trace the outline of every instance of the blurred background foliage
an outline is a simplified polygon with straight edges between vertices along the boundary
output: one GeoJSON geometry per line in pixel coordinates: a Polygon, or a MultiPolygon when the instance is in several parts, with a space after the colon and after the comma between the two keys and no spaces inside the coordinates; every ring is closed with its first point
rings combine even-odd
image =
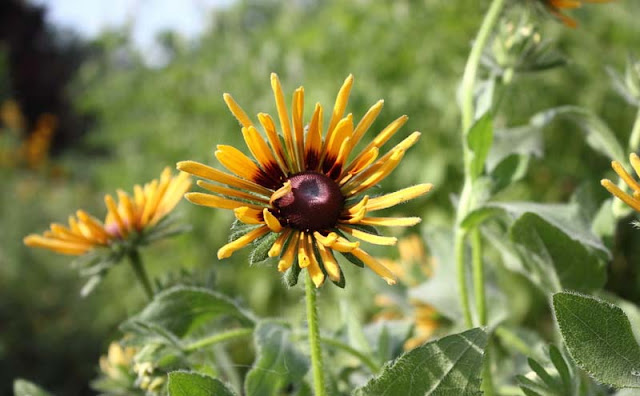
{"type": "MultiPolygon", "coordinates": [[[[143,295],[127,266],[116,268],[89,298],[79,298],[82,281],[69,265],[70,259],[44,251],[28,250],[22,245],[23,235],[44,230],[50,222],[62,222],[79,207],[102,218],[104,194],[155,178],[165,166],[186,158],[212,164],[216,144],[243,145],[239,126],[222,101],[222,92],[230,92],[249,114],[276,112],[268,80],[270,72],[276,71],[288,92],[305,85],[307,115],[316,101],[330,107],[344,78],[352,72],[356,81],[348,108],[357,119],[380,98],[386,104],[373,129],[379,129],[403,113],[411,117],[397,140],[418,129],[422,137],[384,188],[393,189],[419,182],[432,182],[436,187],[428,198],[401,207],[395,211],[423,216],[425,224],[448,226],[453,218],[451,199],[461,188],[459,120],[456,92],[468,50],[486,5],[483,1],[400,0],[391,2],[326,0],[288,2],[239,0],[211,14],[209,29],[194,42],[169,31],[157,37],[162,49],[162,62],[151,65],[132,43],[128,26],[106,32],[90,43],[44,23],[42,10],[19,1],[4,2],[0,9],[0,95],[2,105],[0,137],[0,300],[0,394],[7,394],[14,377],[33,379],[57,394],[91,394],[86,384],[96,375],[98,359],[112,339],[119,337],[117,325],[143,305],[143,295]]],[[[627,140],[635,113],[612,89],[605,66],[622,69],[630,51],[640,47],[639,2],[622,0],[602,7],[587,7],[574,13],[582,24],[574,31],[536,14],[544,40],[552,40],[568,60],[567,66],[538,74],[518,74],[506,92],[496,122],[501,126],[525,125],[533,114],[558,105],[573,104],[584,106],[602,117],[622,142],[627,140]]],[[[295,321],[302,321],[301,290],[287,290],[274,268],[263,266],[249,268],[242,253],[220,262],[214,253],[226,240],[231,214],[181,203],[177,211],[194,231],[146,249],[142,254],[152,275],[169,284],[179,278],[198,284],[207,284],[236,298],[262,316],[287,316],[295,321]]],[[[598,187],[600,178],[611,175],[608,160],[589,149],[575,124],[556,122],[544,130],[544,157],[534,161],[526,177],[502,193],[505,199],[565,203],[579,186],[586,185],[600,202],[608,194],[598,187]]],[[[371,273],[345,267],[348,288],[341,290],[329,285],[321,290],[321,318],[339,311],[340,301],[349,300],[351,313],[367,322],[378,312],[373,297],[387,287],[371,273]]],[[[530,324],[551,323],[546,302],[528,288],[512,290],[520,314],[513,316],[530,324]]],[[[527,1],[513,1],[509,14],[515,17],[531,10],[527,1]]],[[[396,249],[374,251],[381,256],[397,257],[396,249]]]]}

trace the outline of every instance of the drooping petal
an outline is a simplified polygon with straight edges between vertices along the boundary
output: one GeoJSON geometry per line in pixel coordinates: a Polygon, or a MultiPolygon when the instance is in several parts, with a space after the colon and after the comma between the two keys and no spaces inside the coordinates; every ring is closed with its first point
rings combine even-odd
{"type": "Polygon", "coordinates": [[[219,249],[217,255],[218,259],[222,259],[230,257],[234,252],[242,248],[247,245],[251,242],[269,232],[269,228],[266,226],[261,226],[249,232],[235,240],[225,245],[219,249]]]}

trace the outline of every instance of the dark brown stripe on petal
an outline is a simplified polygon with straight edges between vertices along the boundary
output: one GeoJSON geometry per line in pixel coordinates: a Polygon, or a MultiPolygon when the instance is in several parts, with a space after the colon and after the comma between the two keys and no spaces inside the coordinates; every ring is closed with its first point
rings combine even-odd
{"type": "Polygon", "coordinates": [[[319,153],[313,150],[310,150],[306,152],[305,158],[305,162],[306,170],[316,170],[319,164],[320,157],[319,153]]]}

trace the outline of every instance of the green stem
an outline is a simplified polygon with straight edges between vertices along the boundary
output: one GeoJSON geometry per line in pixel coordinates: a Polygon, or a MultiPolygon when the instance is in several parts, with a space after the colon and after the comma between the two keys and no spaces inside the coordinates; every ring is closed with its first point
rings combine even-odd
{"type": "Polygon", "coordinates": [[[464,258],[465,240],[465,233],[459,228],[455,240],[455,246],[456,268],[459,292],[462,306],[462,310],[466,327],[472,327],[472,319],[467,286],[465,264],[464,258]]]}
{"type": "Polygon", "coordinates": [[[142,262],[140,255],[137,250],[133,250],[128,255],[132,268],[138,280],[142,286],[149,300],[152,300],[154,295],[153,289],[147,273],[142,262]]]}
{"type": "Polygon", "coordinates": [[[322,337],[321,336],[320,341],[324,344],[329,345],[346,352],[356,357],[357,358],[370,369],[371,372],[375,374],[379,371],[380,367],[377,363],[373,361],[370,357],[357,350],[353,348],[348,345],[334,339],[322,337]]]}
{"type": "Polygon", "coordinates": [[[494,396],[495,394],[493,381],[491,373],[491,355],[489,349],[489,345],[488,343],[485,349],[483,362],[482,373],[482,383],[481,388],[484,396],[494,396]]]}
{"type": "Polygon", "coordinates": [[[639,107],[629,140],[629,151],[636,152],[640,147],[640,109],[639,107]]]}
{"type": "Polygon", "coordinates": [[[226,332],[215,334],[193,342],[184,347],[184,352],[191,352],[201,348],[237,338],[244,337],[253,334],[253,328],[238,328],[226,332]]]}
{"type": "Polygon", "coordinates": [[[510,346],[519,352],[528,357],[536,357],[536,353],[534,351],[527,343],[511,330],[503,326],[498,326],[494,332],[497,337],[501,339],[502,343],[510,346]]]}
{"type": "Polygon", "coordinates": [[[480,326],[487,326],[486,300],[484,267],[482,253],[482,241],[480,232],[478,228],[471,231],[472,259],[473,281],[474,286],[476,309],[480,326]]]}
{"type": "Polygon", "coordinates": [[[316,291],[310,275],[308,274],[305,284],[306,304],[308,328],[313,377],[315,396],[326,396],[326,392],[324,382],[324,377],[322,356],[322,352],[320,344],[318,321],[318,316],[316,300],[316,291]]]}

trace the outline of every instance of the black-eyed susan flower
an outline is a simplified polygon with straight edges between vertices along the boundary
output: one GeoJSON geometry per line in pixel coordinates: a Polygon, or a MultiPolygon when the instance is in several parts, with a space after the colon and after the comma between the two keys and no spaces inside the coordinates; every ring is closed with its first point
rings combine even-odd
{"type": "Polygon", "coordinates": [[[191,184],[187,173],[172,177],[169,167],[163,171],[159,181],[156,179],[142,186],[135,185],[133,198],[122,190],[117,190],[118,202],[110,195],[105,195],[105,202],[107,209],[107,213],[104,223],[82,210],[78,210],[75,216],[69,216],[68,227],[58,223],[51,224],[50,230],[41,235],[31,234],[24,238],[24,243],[28,246],[48,249],[60,253],[70,255],[82,255],[96,248],[103,247],[127,241],[131,242],[132,237],[139,238],[152,229],[168,214],[172,211],[191,184]]]}
{"type": "Polygon", "coordinates": [[[431,189],[432,184],[421,184],[376,197],[363,194],[390,174],[398,165],[406,151],[417,142],[421,133],[415,132],[384,154],[380,154],[381,147],[406,123],[407,117],[401,116],[386,127],[359,152],[353,152],[382,109],[383,100],[373,105],[355,126],[352,114],[344,115],[354,77],[349,76],[339,91],[326,130],[323,135],[323,107],[317,103],[307,127],[303,124],[304,92],[302,86],[294,91],[290,116],[278,77],[272,73],[271,84],[275,98],[281,134],[270,114],[259,113],[257,117],[267,139],[262,136],[257,127],[229,94],[223,96],[227,106],[240,123],[243,137],[255,161],[233,146],[219,145],[215,154],[220,163],[231,173],[226,173],[193,161],[178,162],[178,169],[215,182],[198,181],[198,185],[213,194],[195,192],[186,194],[188,200],[198,205],[233,210],[237,220],[249,226],[245,232],[232,236],[232,240],[218,250],[218,259],[224,259],[251,243],[267,244],[269,257],[279,257],[278,271],[294,273],[294,284],[300,269],[306,268],[316,287],[322,286],[326,276],[341,287],[345,280],[333,252],[339,252],[360,266],[366,265],[390,284],[395,283],[394,273],[361,248],[360,241],[381,245],[394,245],[396,238],[377,235],[373,226],[412,226],[421,221],[419,217],[402,217],[396,218],[376,217],[371,214],[425,194],[431,189]]]}
{"type": "MultiPolygon", "coordinates": [[[[618,174],[623,182],[632,190],[631,194],[627,193],[610,180],[606,179],[601,180],[601,184],[611,193],[637,212],[640,212],[640,183],[633,178],[625,169],[622,164],[617,161],[612,161],[612,169],[618,174]]],[[[640,158],[636,153],[631,153],[629,159],[632,167],[637,175],[640,176],[640,158]]]]}
{"type": "MultiPolygon", "coordinates": [[[[76,263],[82,267],[81,274],[91,278],[81,293],[86,295],[99,281],[107,270],[127,255],[138,260],[137,248],[159,239],[184,231],[184,228],[176,227],[167,216],[176,206],[191,184],[188,174],[184,173],[173,177],[169,167],[162,172],[160,179],[156,179],[142,186],[135,185],[133,197],[121,190],[117,191],[118,202],[110,195],[105,196],[107,212],[104,222],[79,209],[74,216],[69,217],[68,226],[58,223],[51,224],[50,229],[42,234],[30,234],[23,239],[26,246],[42,248],[66,255],[83,256],[76,263]]],[[[151,290],[146,280],[146,289],[151,290]]]]}
{"type": "Polygon", "coordinates": [[[539,0],[549,12],[557,18],[563,23],[567,26],[573,28],[577,27],[577,21],[563,13],[564,10],[580,8],[584,3],[604,3],[609,2],[614,0],[539,0]]]}

